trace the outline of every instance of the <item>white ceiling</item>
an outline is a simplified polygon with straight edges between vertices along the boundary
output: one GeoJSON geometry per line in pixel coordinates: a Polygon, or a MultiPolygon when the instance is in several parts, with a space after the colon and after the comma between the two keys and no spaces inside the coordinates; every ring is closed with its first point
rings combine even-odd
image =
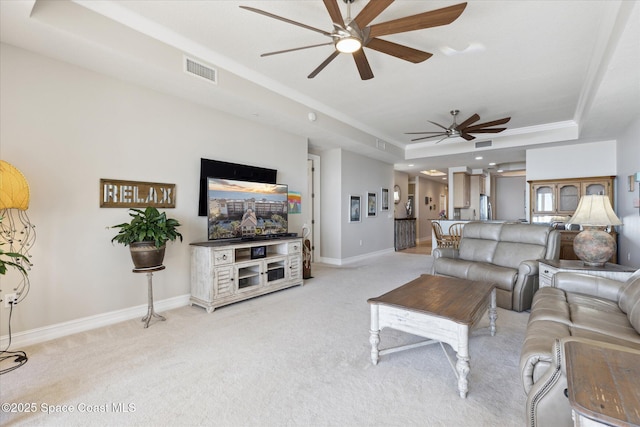
{"type": "MultiPolygon", "coordinates": [[[[432,58],[417,65],[365,48],[375,78],[363,82],[350,55],[341,54],[312,80],[306,76],[334,51],[331,45],[260,58],[262,53],[327,42],[323,35],[242,9],[238,5],[252,6],[329,32],[333,28],[322,0],[290,1],[132,1],[4,1],[0,1],[0,41],[185,98],[306,136],[313,150],[340,146],[394,164],[396,169],[413,173],[419,170],[457,166],[486,169],[491,161],[499,165],[524,163],[526,148],[615,139],[640,112],[640,7],[637,1],[588,0],[524,1],[470,0],[463,14],[450,25],[383,37],[388,40],[432,53],[432,58]],[[477,112],[483,122],[511,116],[507,131],[470,142],[453,138],[436,145],[434,139],[413,143],[405,132],[438,130],[428,120],[449,126],[451,109],[461,110],[459,122],[477,112]],[[182,72],[183,53],[219,70],[217,86],[182,72]],[[492,147],[476,149],[474,142],[492,139],[492,147]],[[308,119],[309,112],[317,114],[315,122],[308,119]]],[[[383,22],[459,3],[448,1],[419,1],[396,0],[373,23],[383,22]]],[[[355,17],[367,0],[355,0],[351,13],[355,17]]],[[[339,0],[341,10],[346,17],[346,4],[339,0]]]]}

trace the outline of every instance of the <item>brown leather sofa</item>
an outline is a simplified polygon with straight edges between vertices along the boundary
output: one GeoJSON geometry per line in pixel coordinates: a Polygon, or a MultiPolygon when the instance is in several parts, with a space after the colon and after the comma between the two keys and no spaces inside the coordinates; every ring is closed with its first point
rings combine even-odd
{"type": "Polygon", "coordinates": [[[524,389],[527,396],[526,413],[528,427],[573,427],[570,404],[565,394],[567,386],[562,343],[568,339],[585,340],[602,345],[640,351],[640,269],[624,282],[576,273],[562,272],[555,275],[551,287],[541,288],[534,296],[524,342],[521,352],[520,367],[524,389]]]}
{"type": "Polygon", "coordinates": [[[558,259],[560,248],[560,233],[549,226],[517,223],[499,223],[471,222],[465,224],[458,248],[435,248],[432,252],[434,259],[431,271],[432,275],[448,276],[496,283],[496,299],[499,307],[520,312],[530,308],[533,295],[538,288],[539,278],[538,259],[558,259]]]}

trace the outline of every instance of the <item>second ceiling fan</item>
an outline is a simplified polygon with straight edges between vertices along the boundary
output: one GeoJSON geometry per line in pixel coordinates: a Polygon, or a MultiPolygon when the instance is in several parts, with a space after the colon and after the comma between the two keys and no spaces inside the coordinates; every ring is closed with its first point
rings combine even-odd
{"type": "Polygon", "coordinates": [[[260,56],[267,56],[333,44],[336,50],[307,76],[313,78],[341,53],[352,54],[362,80],[368,80],[374,76],[363,49],[365,47],[414,63],[419,63],[430,58],[432,54],[378,38],[382,36],[446,25],[450,24],[458,18],[466,7],[467,3],[463,3],[431,11],[372,25],[370,23],[395,0],[370,0],[357,16],[351,20],[350,11],[350,5],[355,0],[343,0],[347,5],[348,12],[346,20],[342,17],[337,0],[323,0],[325,6],[333,23],[333,31],[326,31],[258,9],[246,6],[239,7],[257,13],[310,30],[331,38],[330,42],[323,43],[266,53],[260,56]]]}
{"type": "Polygon", "coordinates": [[[460,110],[453,110],[449,112],[453,117],[453,122],[448,128],[442,125],[432,121],[429,122],[443,129],[439,131],[411,132],[407,132],[408,135],[428,135],[410,140],[417,141],[431,138],[442,137],[436,144],[447,138],[460,137],[468,141],[475,139],[475,137],[469,134],[476,133],[498,133],[507,129],[505,128],[493,128],[493,126],[497,126],[505,124],[510,121],[510,117],[473,125],[480,120],[479,114],[474,114],[460,124],[456,123],[456,118],[460,110]]]}

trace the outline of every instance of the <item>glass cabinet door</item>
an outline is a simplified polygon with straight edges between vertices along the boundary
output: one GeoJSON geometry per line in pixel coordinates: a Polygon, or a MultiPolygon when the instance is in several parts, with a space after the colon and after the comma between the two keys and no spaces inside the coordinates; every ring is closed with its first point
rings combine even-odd
{"type": "Polygon", "coordinates": [[[583,183],[583,194],[586,195],[608,195],[609,191],[608,193],[606,186],[602,183],[583,183]]]}
{"type": "Polygon", "coordinates": [[[555,185],[551,184],[543,184],[539,185],[535,185],[533,188],[534,194],[535,199],[534,204],[535,213],[555,213],[555,185]]]}
{"type": "Polygon", "coordinates": [[[558,213],[564,213],[573,214],[573,213],[577,207],[580,197],[580,183],[565,183],[563,184],[558,184],[558,213]]]}

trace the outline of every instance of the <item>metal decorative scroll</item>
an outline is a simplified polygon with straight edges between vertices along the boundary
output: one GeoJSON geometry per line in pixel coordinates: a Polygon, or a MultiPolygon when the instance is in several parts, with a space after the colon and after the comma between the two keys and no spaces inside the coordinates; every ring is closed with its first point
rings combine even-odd
{"type": "Polygon", "coordinates": [[[175,208],[176,193],[175,184],[156,183],[106,179],[100,179],[100,208],[128,208],[135,207],[137,208],[150,206],[158,208],[175,208]]]}

